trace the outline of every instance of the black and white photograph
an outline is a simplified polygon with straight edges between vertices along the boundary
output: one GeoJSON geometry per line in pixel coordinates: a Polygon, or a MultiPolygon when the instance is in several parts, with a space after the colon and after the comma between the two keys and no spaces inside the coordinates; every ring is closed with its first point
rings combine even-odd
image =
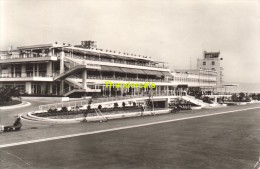
{"type": "Polygon", "coordinates": [[[84,0],[0,0],[0,169],[260,169],[260,18],[260,0],[84,0]]]}

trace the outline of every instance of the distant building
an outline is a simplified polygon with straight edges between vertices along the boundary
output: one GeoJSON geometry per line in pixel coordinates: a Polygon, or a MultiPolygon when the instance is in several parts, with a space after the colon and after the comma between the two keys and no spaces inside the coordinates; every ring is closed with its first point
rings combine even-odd
{"type": "Polygon", "coordinates": [[[175,81],[178,82],[178,85],[187,85],[190,92],[199,91],[201,91],[205,93],[210,91],[214,91],[214,88],[216,88],[216,71],[212,70],[199,69],[195,69],[193,70],[175,70],[175,72],[173,72],[175,81]]]}
{"type": "Polygon", "coordinates": [[[203,55],[203,59],[198,59],[197,62],[197,69],[202,69],[216,71],[217,75],[217,88],[221,87],[222,86],[223,78],[222,80],[223,74],[223,68],[221,66],[221,62],[222,58],[220,58],[220,52],[210,52],[204,51],[203,55]]]}

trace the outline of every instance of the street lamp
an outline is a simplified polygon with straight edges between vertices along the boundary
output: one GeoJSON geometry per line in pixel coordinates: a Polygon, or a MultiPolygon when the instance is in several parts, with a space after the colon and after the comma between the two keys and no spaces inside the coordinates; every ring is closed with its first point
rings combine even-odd
{"type": "Polygon", "coordinates": [[[153,90],[152,89],[149,91],[149,100],[151,100],[150,98],[152,98],[152,107],[153,109],[152,108],[154,117],[155,115],[154,107],[153,94],[153,90]]]}

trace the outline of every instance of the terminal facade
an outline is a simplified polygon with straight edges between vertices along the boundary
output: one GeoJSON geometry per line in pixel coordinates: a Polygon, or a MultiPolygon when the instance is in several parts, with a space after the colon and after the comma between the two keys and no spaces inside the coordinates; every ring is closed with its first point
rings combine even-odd
{"type": "MultiPolygon", "coordinates": [[[[166,63],[152,59],[151,57],[110,50],[98,49],[95,41],[82,41],[81,45],[74,45],[63,43],[56,43],[17,47],[17,50],[7,51],[1,51],[0,56],[0,86],[5,87],[18,87],[22,93],[30,95],[46,95],[76,97],[88,96],[97,97],[124,96],[139,96],[151,93],[151,89],[147,88],[114,88],[106,87],[106,82],[111,81],[115,83],[125,83],[130,82],[146,83],[148,82],[156,84],[152,91],[152,95],[181,95],[188,91],[197,90],[213,91],[217,86],[219,82],[219,70],[206,68],[203,61],[201,68],[194,70],[170,70],[166,63]]],[[[218,66],[218,62],[215,62],[215,66],[218,66]]]]}

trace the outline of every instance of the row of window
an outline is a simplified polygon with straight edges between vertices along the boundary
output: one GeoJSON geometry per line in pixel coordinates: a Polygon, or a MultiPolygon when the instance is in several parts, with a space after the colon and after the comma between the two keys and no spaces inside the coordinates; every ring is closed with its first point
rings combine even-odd
{"type": "MultiPolygon", "coordinates": [[[[215,65],[215,61],[213,61],[212,60],[211,65],[215,65]]],[[[203,65],[206,65],[206,61],[205,62],[204,60],[203,65]]]]}
{"type": "Polygon", "coordinates": [[[215,81],[202,79],[192,78],[188,78],[178,77],[174,77],[175,82],[176,81],[183,82],[196,82],[207,83],[211,83],[212,84],[217,82],[215,81]]]}

